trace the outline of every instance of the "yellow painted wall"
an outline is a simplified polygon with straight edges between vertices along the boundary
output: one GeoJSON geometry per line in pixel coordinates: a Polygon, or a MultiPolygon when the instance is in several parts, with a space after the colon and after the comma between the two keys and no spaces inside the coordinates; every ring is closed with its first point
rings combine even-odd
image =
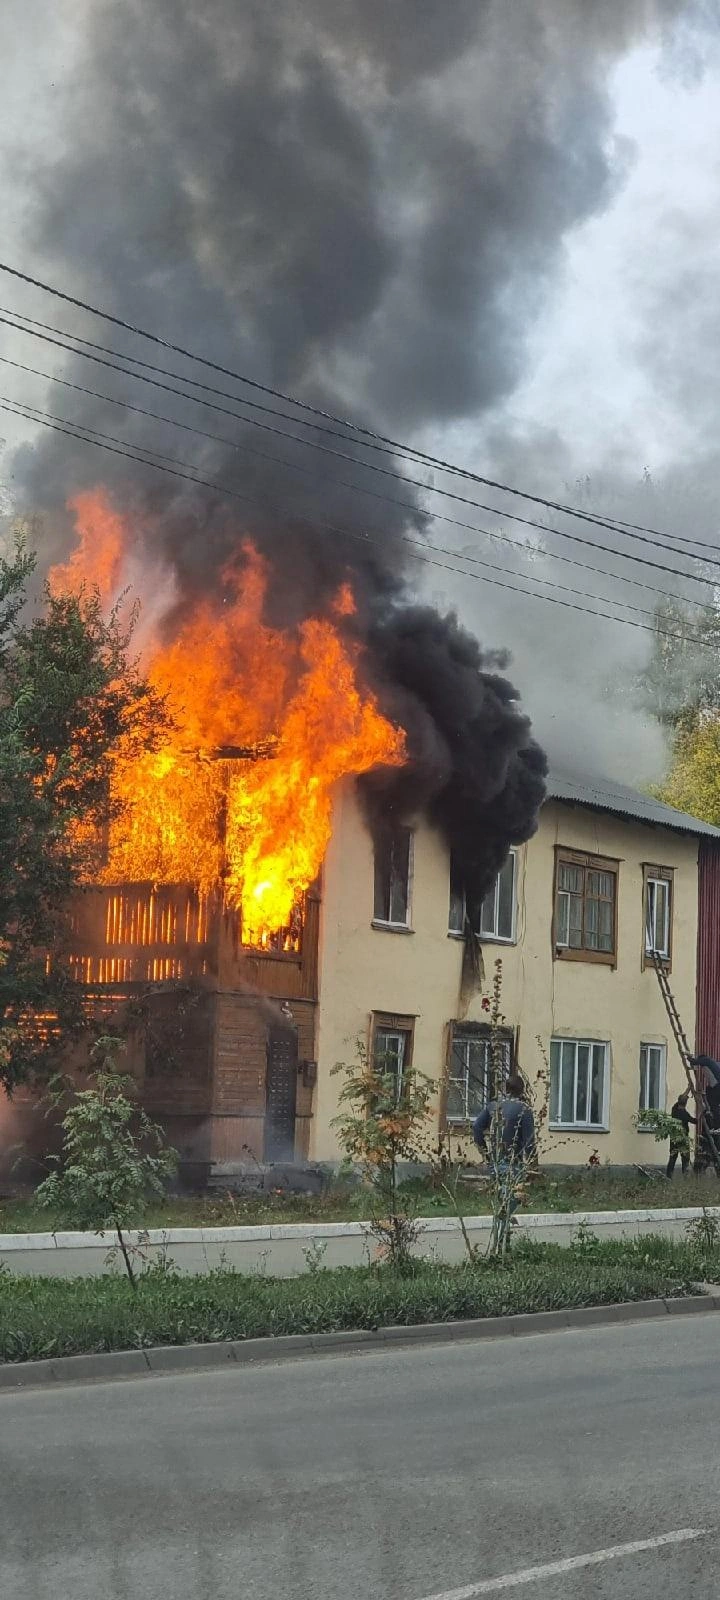
{"type": "MultiPolygon", "coordinates": [[[[638,1106],[640,1042],[667,1044],[667,1108],[685,1083],[654,972],[642,969],[643,913],[643,861],[674,868],[672,987],[692,1045],[694,1036],[697,917],[697,838],[558,802],[546,803],[535,839],[518,851],[516,944],[484,943],[485,990],[489,992],[496,955],[503,956],[503,1009],[509,1025],[520,1028],[519,1058],[530,1080],[541,1063],[535,1039],[538,1033],[548,1051],[552,1036],[593,1038],[610,1044],[609,1131],[548,1133],[544,1145],[544,1159],[575,1165],[584,1163],[595,1149],[602,1163],[657,1163],[664,1151],[648,1134],[638,1134],[632,1120],[638,1106]],[[619,859],[617,967],[552,959],[554,852],[556,844],[619,859]]],[[[337,1110],[338,1079],[330,1074],[335,1062],[352,1058],[356,1037],[367,1039],[373,1010],[415,1015],[414,1063],[435,1079],[443,1072],[448,1024],[452,1019],[487,1020],[476,994],[463,1014],[458,1003],[463,944],[448,935],[449,856],[442,838],[423,821],[415,827],[411,933],[373,929],[373,849],[352,786],[338,794],[334,830],[325,865],[320,937],[320,997],[317,1046],[318,1078],[310,1154],[320,1160],[337,1158],[339,1153],[331,1122],[337,1110]]]]}

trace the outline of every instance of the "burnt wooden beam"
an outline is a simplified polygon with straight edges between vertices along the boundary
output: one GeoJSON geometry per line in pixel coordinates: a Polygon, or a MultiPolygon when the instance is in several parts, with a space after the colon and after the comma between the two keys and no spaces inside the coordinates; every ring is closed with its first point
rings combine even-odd
{"type": "Polygon", "coordinates": [[[204,761],[226,761],[241,760],[254,761],[271,759],[277,752],[280,741],[276,738],[269,738],[252,745],[224,745],[205,750],[187,751],[197,759],[204,761]]]}

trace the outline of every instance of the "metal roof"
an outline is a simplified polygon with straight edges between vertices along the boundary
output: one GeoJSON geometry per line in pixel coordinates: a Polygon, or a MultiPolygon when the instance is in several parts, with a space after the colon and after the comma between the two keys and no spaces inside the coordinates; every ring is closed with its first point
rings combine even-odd
{"type": "Polygon", "coordinates": [[[638,820],[651,825],[660,826],[681,832],[720,839],[720,829],[612,779],[585,777],[552,769],[547,778],[547,798],[560,800],[638,820]]]}

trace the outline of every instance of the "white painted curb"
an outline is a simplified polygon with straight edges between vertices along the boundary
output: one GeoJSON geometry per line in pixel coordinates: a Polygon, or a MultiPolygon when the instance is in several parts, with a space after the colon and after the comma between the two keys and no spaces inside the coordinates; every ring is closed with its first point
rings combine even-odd
{"type": "MultiPolygon", "coordinates": [[[[130,1231],[126,1237],[134,1248],[144,1247],[144,1259],[151,1261],[166,1257],[180,1271],[196,1274],[227,1266],[242,1272],[262,1272],[270,1276],[291,1277],[307,1271],[311,1262],[327,1267],[364,1264],[373,1258],[377,1250],[367,1220],[207,1228],[150,1229],[145,1235],[130,1231]]],[[[518,1231],[541,1242],[568,1244],[581,1224],[602,1239],[635,1238],[650,1234],[682,1240],[689,1223],[707,1214],[720,1221],[720,1206],[592,1212],[525,1214],[518,1216],[518,1231]]],[[[119,1264],[107,1258],[117,1242],[112,1234],[99,1235],[83,1232],[0,1234],[0,1261],[13,1273],[40,1276],[82,1277],[102,1274],[119,1264]]],[[[466,1254],[458,1219],[453,1217],[423,1218],[416,1252],[440,1261],[459,1262],[466,1254]]],[[[487,1215],[465,1217],[465,1225],[471,1242],[483,1248],[490,1234],[491,1220],[487,1215]]]]}

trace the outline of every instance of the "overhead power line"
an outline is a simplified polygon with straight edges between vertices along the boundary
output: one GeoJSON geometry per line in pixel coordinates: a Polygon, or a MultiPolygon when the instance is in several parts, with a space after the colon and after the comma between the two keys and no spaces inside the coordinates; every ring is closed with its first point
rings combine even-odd
{"type": "MultiPolygon", "coordinates": [[[[278,465],[307,474],[314,474],[314,465],[294,461],[240,441],[236,441],[131,402],[79,384],[73,381],[0,355],[0,363],[83,395],[186,432],[240,453],[249,453],[278,465]]],[[[677,599],[677,594],[628,575],[617,573],[545,547],[541,551],[542,559],[552,559],[668,599],[677,599]]],[[[516,550],[532,555],[537,549],[494,529],[486,529],[439,512],[419,511],[429,521],[441,521],[465,531],[483,535],[494,542],[500,542],[516,550]]],[[[146,454],[170,461],[178,459],[137,443],[134,447],[146,454]]],[[[366,490],[393,505],[411,506],[411,502],[404,502],[376,491],[366,490]]],[[[687,603],[701,610],[714,613],[715,608],[698,600],[685,599],[687,603]]],[[[359,487],[341,479],[329,478],[332,485],[353,489],[359,487]]],[[[453,552],[460,559],[472,559],[459,552],[453,552]]],[[[73,425],[86,431],[84,424],[75,421],[73,425]]],[[[532,581],[547,581],[533,576],[532,581]]],[[[618,600],[611,603],[626,604],[618,600]]],[[[40,409],[28,406],[28,410],[40,409]]]]}
{"type": "MultiPolygon", "coordinates": [[[[586,510],[540,496],[477,473],[451,462],[316,406],[284,391],[261,382],[143,328],[6,263],[0,261],[0,271],[122,329],[244,385],[322,419],[323,425],[331,423],[352,433],[395,454],[402,453],[417,461],[509,494],[612,530],[649,534],[654,539],[675,538],[683,543],[694,544],[706,549],[716,549],[711,543],[680,535],[670,536],[652,527],[618,518],[602,518],[586,510]]],[[[241,403],[250,404],[239,397],[233,397],[241,403]]],[[[125,358],[137,363],[137,357],[125,358]]],[[[300,418],[290,419],[299,424],[300,418]]]]}
{"type": "MultiPolygon", "coordinates": [[[[158,452],[152,449],[93,428],[86,424],[75,422],[21,402],[13,402],[10,397],[0,395],[0,400],[18,406],[18,412],[24,412],[31,420],[43,422],[48,419],[62,427],[70,426],[89,436],[84,442],[103,441],[130,450],[140,450],[146,465],[170,462],[196,475],[202,470],[197,464],[158,452]]],[[[604,604],[616,606],[652,618],[656,617],[654,610],[638,606],[615,597],[603,596],[554,582],[537,575],[523,572],[467,554],[432,544],[431,548],[454,559],[500,572],[508,572],[529,583],[539,584],[587,599],[596,599],[604,604]]],[[[347,535],[351,530],[343,528],[338,530],[347,535]]],[[[419,541],[411,541],[422,548],[427,548],[419,541]]],[[[245,495],[249,500],[255,497],[245,495]]],[[[465,570],[458,567],[458,572],[465,570]]]]}
{"type": "MultiPolygon", "coordinates": [[[[122,447],[121,442],[112,443],[89,429],[79,433],[74,426],[66,426],[39,413],[30,416],[28,409],[0,396],[0,410],[32,420],[55,431],[119,456],[134,460],[153,469],[213,490],[222,497],[259,504],[266,510],[272,505],[264,498],[220,484],[175,467],[170,467],[122,447]]],[[[467,576],[492,586],[615,623],[703,648],[711,648],[705,641],[652,624],[640,622],[549,595],[543,595],[508,582],[443,562],[427,554],[427,547],[406,535],[401,535],[401,541],[417,547],[416,559],[433,566],[453,572],[457,576],[467,576]]],[[[365,544],[381,545],[382,541],[374,540],[363,534],[328,522],[305,518],[294,513],[296,520],[309,522],[340,535],[358,540],[365,544]]],[[[474,565],[493,566],[476,558],[469,558],[474,565]]],[[[602,598],[589,594],[587,598],[602,598]]],[[[438,550],[431,543],[429,549],[438,550]]]]}
{"type": "MultiPolygon", "coordinates": [[[[617,558],[652,568],[715,589],[716,581],[684,569],[679,569],[623,549],[619,549],[579,534],[528,518],[413,479],[372,462],[366,462],[312,441],[307,441],[293,434],[246,416],[198,396],[191,395],[143,372],[132,372],[114,359],[76,348],[63,341],[69,337],[61,330],[55,330],[63,337],[57,337],[28,328],[0,313],[0,322],[73,354],[77,355],[176,396],[197,403],[231,417],[235,421],[312,448],[330,456],[336,457],[364,470],[376,472],[429,494],[436,494],[468,506],[583,546],[600,550],[617,558]]],[[[720,568],[720,559],[701,558],[692,552],[678,551],[671,545],[660,545],[661,549],[720,568]]],[[[393,500],[416,514],[432,518],[438,514],[408,502],[393,500]]],[[[344,485],[357,492],[377,497],[376,492],[363,484],[352,483],[344,485]]],[[[161,373],[179,382],[193,381],[162,368],[152,367],[153,371],[161,373]]],[[[626,532],[625,536],[657,548],[654,541],[639,534],[626,532]]],[[[222,391],[213,391],[240,405],[244,401],[222,391]]],[[[608,524],[609,532],[619,531],[608,524]]],[[[117,353],[110,350],[107,355],[115,357],[117,353]]],[[[149,363],[141,364],[149,370],[149,363]]]]}
{"type": "MultiPolygon", "coordinates": [[[[74,333],[0,305],[0,321],[18,330],[40,337],[42,332],[73,343],[60,343],[59,347],[72,354],[90,359],[88,350],[131,363],[133,367],[187,384],[205,394],[211,394],[252,410],[352,444],[355,448],[372,449],[392,458],[440,469],[446,473],[479,483],[561,512],[608,531],[632,537],[633,531],[652,535],[653,544],[659,539],[666,541],[676,538],[681,545],[700,545],[706,549],[717,551],[716,545],[681,535],[675,536],[617,518],[609,519],[588,511],[541,498],[483,476],[464,467],[452,466],[410,445],[391,447],[379,442],[370,442],[339,430],[326,427],[324,423],[306,419],[202,382],[186,374],[176,373],[127,352],[118,352],[82,335],[74,333]],[[88,348],[79,350],[78,344],[88,348]]],[[[479,506],[484,509],[547,531],[555,531],[545,523],[530,522],[500,507],[479,506]]],[[[329,453],[333,453],[315,441],[278,431],[280,435],[295,439],[297,443],[329,453]]],[[[372,469],[374,464],[357,455],[350,456],[334,452],[355,465],[372,469]]],[[[197,395],[171,389],[193,403],[210,405],[197,395]]],[[[214,409],[249,423],[252,419],[215,405],[214,409]]],[[[438,486],[421,482],[423,492],[450,493],[438,486]]],[[[142,379],[142,372],[116,367],[128,377],[142,379]]],[[[679,551],[691,559],[702,559],[697,551],[679,551]]],[[[57,338],[48,338],[46,342],[58,344],[57,338]]],[[[674,548],[672,543],[664,544],[662,548],[674,548]]]]}

